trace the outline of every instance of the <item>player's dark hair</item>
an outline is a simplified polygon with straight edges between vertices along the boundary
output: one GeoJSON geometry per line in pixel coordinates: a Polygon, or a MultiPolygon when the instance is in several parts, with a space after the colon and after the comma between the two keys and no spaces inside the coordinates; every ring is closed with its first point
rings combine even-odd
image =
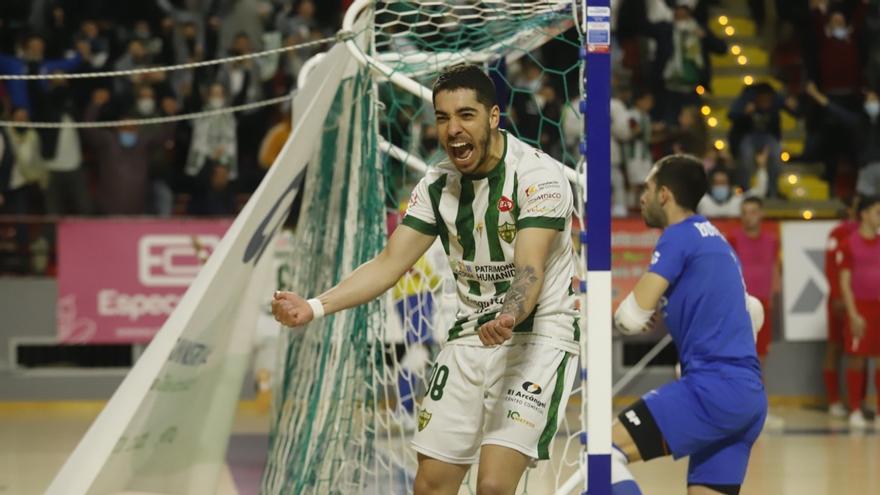
{"type": "Polygon", "coordinates": [[[743,204],[752,203],[759,207],[759,208],[763,208],[764,203],[762,199],[760,197],[756,196],[748,196],[743,199],[743,204]]]}
{"type": "Polygon", "coordinates": [[[857,202],[857,214],[860,216],[862,212],[867,210],[880,202],[880,196],[873,195],[869,196],[862,195],[857,202]]]}
{"type": "Polygon", "coordinates": [[[699,159],[693,156],[682,154],[675,154],[664,157],[657,162],[657,171],[654,176],[657,189],[664,186],[670,190],[679,206],[689,211],[696,211],[699,202],[708,190],[708,182],[706,173],[702,163],[699,159]]]}
{"type": "Polygon", "coordinates": [[[472,89],[476,93],[476,97],[479,102],[485,106],[487,110],[496,105],[496,89],[494,83],[488,76],[479,66],[472,64],[460,64],[445,69],[438,77],[433,86],[432,91],[434,102],[436,105],[436,95],[442,91],[454,91],[460,89],[472,89]]]}

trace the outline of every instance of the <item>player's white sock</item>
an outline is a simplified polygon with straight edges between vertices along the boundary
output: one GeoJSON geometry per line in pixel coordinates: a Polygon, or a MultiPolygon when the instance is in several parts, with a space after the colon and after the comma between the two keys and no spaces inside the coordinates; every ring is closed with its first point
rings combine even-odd
{"type": "Polygon", "coordinates": [[[612,445],[611,466],[611,483],[612,495],[643,495],[639,488],[627,466],[628,461],[625,455],[616,445],[612,445]]]}

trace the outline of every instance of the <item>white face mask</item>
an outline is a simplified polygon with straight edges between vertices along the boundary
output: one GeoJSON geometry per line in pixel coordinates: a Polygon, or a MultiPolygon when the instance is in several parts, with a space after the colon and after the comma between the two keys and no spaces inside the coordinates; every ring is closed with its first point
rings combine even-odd
{"type": "Polygon", "coordinates": [[[142,98],[137,101],[136,105],[138,112],[143,115],[147,115],[152,114],[155,110],[155,100],[148,98],[142,98]]]}
{"type": "Polygon", "coordinates": [[[223,108],[225,102],[223,98],[210,98],[207,104],[208,108],[213,109],[218,109],[223,108]]]}
{"type": "Polygon", "coordinates": [[[834,27],[831,31],[831,36],[840,40],[845,40],[848,36],[849,30],[845,27],[834,27]]]}
{"type": "Polygon", "coordinates": [[[871,101],[866,101],[864,104],[864,109],[867,115],[872,119],[876,119],[880,113],[880,100],[873,100],[871,101]]]}

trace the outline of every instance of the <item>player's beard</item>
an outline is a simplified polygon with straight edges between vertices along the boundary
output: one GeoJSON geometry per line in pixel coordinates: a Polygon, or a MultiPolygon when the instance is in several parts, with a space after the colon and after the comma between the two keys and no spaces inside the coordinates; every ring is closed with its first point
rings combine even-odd
{"type": "Polygon", "coordinates": [[[478,159],[474,173],[476,173],[484,167],[490,156],[489,147],[491,130],[487,119],[483,137],[479,142],[478,147],[480,153],[478,159]]]}
{"type": "Polygon", "coordinates": [[[448,156],[450,160],[460,172],[466,175],[479,175],[490,159],[490,139],[492,130],[487,116],[483,130],[482,135],[478,138],[471,140],[473,146],[472,157],[471,157],[473,165],[462,170],[454,156],[454,152],[449,147],[448,143],[446,147],[448,156]]]}
{"type": "Polygon", "coordinates": [[[667,221],[666,214],[659,202],[659,199],[656,194],[650,201],[646,201],[641,210],[642,216],[646,225],[650,228],[665,228],[668,222],[667,221]]]}

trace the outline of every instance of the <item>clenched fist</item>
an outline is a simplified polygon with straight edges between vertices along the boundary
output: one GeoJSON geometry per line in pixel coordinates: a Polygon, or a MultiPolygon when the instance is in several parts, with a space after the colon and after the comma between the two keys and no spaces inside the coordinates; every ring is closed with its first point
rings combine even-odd
{"type": "Polygon", "coordinates": [[[272,303],[272,312],[276,320],[286,326],[295,327],[305,325],[314,319],[314,313],[311,307],[306,300],[293,292],[281,291],[276,291],[272,303]]]}
{"type": "Polygon", "coordinates": [[[485,346],[495,345],[499,345],[510,339],[512,335],[515,321],[513,316],[501,314],[494,319],[482,325],[478,330],[478,334],[481,341],[485,346]]]}

